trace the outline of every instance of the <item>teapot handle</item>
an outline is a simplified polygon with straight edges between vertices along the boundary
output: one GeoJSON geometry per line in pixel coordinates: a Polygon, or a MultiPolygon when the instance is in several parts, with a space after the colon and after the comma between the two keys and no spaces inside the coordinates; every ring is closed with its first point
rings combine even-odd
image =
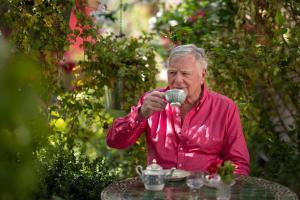
{"type": "Polygon", "coordinates": [[[138,176],[142,177],[142,170],[143,172],[142,166],[138,165],[137,167],[136,165],[136,172],[140,175],[138,176]]]}
{"type": "Polygon", "coordinates": [[[177,169],[174,167],[170,169],[170,170],[166,175],[166,177],[170,177],[174,174],[172,173],[177,169]]]}

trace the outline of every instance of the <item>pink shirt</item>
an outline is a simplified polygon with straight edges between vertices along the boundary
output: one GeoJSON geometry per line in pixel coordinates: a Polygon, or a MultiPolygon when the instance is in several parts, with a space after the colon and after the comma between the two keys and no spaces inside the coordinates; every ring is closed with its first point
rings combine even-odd
{"type": "MultiPolygon", "coordinates": [[[[202,96],[198,104],[187,113],[184,120],[182,121],[179,113],[179,109],[168,104],[162,112],[155,112],[149,117],[145,119],[138,117],[138,110],[143,102],[143,96],[136,107],[132,107],[131,111],[127,116],[116,119],[109,131],[107,137],[107,143],[110,147],[117,148],[125,148],[134,144],[142,133],[146,131],[147,146],[148,154],[148,165],[154,159],[165,169],[173,167],[180,169],[192,171],[206,171],[211,162],[217,158],[233,161],[237,166],[235,173],[243,175],[249,175],[249,155],[244,136],[242,130],[238,108],[233,101],[226,97],[217,93],[210,91],[204,86],[202,96]]],[[[160,89],[160,91],[165,91],[169,88],[164,89],[160,89]]]]}

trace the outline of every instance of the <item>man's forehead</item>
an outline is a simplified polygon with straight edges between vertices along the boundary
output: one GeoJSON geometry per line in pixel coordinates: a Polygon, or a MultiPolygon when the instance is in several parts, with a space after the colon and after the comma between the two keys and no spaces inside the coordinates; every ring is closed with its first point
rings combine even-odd
{"type": "Polygon", "coordinates": [[[168,71],[179,71],[190,72],[194,71],[192,69],[180,68],[179,69],[177,68],[168,67],[167,70],[168,71]]]}
{"type": "Polygon", "coordinates": [[[196,59],[193,55],[189,55],[179,56],[179,55],[174,57],[169,60],[168,67],[176,67],[180,66],[185,67],[191,67],[197,64],[196,59]]]}
{"type": "Polygon", "coordinates": [[[190,54],[182,54],[180,55],[175,55],[168,59],[170,59],[169,61],[170,63],[174,63],[175,61],[175,63],[179,61],[180,60],[186,60],[186,59],[190,62],[196,62],[196,57],[194,55],[190,54]]]}

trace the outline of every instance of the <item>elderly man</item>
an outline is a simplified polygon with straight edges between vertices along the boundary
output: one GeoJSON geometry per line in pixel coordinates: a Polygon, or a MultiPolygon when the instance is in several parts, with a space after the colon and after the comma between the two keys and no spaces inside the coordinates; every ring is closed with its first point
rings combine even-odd
{"type": "Polygon", "coordinates": [[[137,106],[132,108],[131,112],[127,116],[116,119],[109,131],[107,137],[107,143],[110,147],[117,148],[125,148],[134,144],[143,132],[146,132],[147,147],[148,153],[147,159],[150,164],[154,158],[165,169],[173,167],[180,169],[192,171],[207,171],[208,166],[216,159],[231,160],[236,166],[235,173],[242,175],[249,175],[249,155],[245,141],[240,120],[239,111],[235,103],[229,98],[217,93],[210,91],[206,88],[205,81],[207,65],[207,59],[205,55],[204,50],[193,45],[181,45],[173,49],[170,54],[167,63],[168,87],[163,89],[156,89],[145,94],[139,101],[137,106]],[[172,106],[165,99],[165,91],[176,88],[184,90],[187,95],[185,101],[180,107],[172,106]]]}

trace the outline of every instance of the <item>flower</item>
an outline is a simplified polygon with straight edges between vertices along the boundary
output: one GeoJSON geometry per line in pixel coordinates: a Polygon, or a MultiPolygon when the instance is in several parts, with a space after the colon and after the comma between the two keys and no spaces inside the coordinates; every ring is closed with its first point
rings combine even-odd
{"type": "Polygon", "coordinates": [[[211,163],[207,169],[207,170],[212,176],[213,178],[215,175],[219,175],[224,183],[229,184],[231,183],[234,177],[234,172],[235,166],[231,161],[227,160],[223,162],[221,159],[216,159],[211,163]]]}
{"type": "Polygon", "coordinates": [[[217,159],[212,162],[211,164],[207,169],[208,172],[212,175],[217,174],[218,170],[221,166],[223,162],[222,160],[217,158],[217,159]]]}
{"type": "Polygon", "coordinates": [[[148,28],[151,30],[153,30],[154,29],[157,22],[157,18],[155,17],[151,17],[149,20],[148,24],[148,28]]]}
{"type": "Polygon", "coordinates": [[[178,22],[175,20],[170,20],[169,19],[168,24],[173,27],[174,26],[178,25],[178,22]]]}
{"type": "Polygon", "coordinates": [[[58,66],[66,73],[72,73],[73,69],[76,67],[76,63],[73,61],[69,59],[64,59],[60,61],[59,62],[58,66]]]}
{"type": "Polygon", "coordinates": [[[201,10],[199,11],[198,11],[193,15],[188,17],[187,21],[191,22],[192,23],[196,22],[200,17],[204,17],[205,16],[205,12],[201,10]]]}

